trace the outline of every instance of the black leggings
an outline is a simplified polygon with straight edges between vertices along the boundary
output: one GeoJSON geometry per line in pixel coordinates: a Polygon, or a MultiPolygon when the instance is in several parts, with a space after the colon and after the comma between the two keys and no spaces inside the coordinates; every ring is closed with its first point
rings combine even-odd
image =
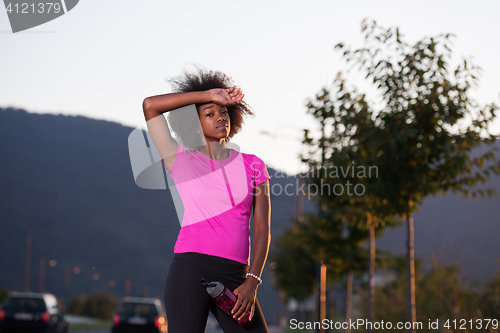
{"type": "Polygon", "coordinates": [[[176,253],[170,266],[165,286],[164,297],[169,333],[204,333],[209,311],[214,315],[224,332],[253,332],[268,333],[267,326],[259,304],[256,299],[254,315],[251,321],[241,325],[234,319],[217,306],[200,282],[203,277],[209,282],[214,281],[220,281],[232,291],[245,281],[245,276],[248,271],[248,265],[224,258],[192,252],[186,253],[176,253]]]}

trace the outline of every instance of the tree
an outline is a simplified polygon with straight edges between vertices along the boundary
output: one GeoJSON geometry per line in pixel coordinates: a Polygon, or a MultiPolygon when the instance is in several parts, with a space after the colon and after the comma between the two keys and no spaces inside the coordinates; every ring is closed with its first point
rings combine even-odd
{"type": "Polygon", "coordinates": [[[87,316],[101,319],[106,320],[111,319],[113,310],[117,304],[119,300],[114,296],[110,294],[104,293],[94,293],[91,295],[81,295],[77,297],[73,297],[69,308],[68,313],[87,316]]]}
{"type": "Polygon", "coordinates": [[[472,150],[483,145],[489,146],[497,140],[499,136],[490,133],[489,126],[495,118],[498,108],[494,103],[481,107],[470,97],[470,89],[477,84],[479,68],[466,59],[454,69],[450,69],[449,62],[451,58],[450,33],[423,39],[412,45],[403,41],[399,29],[383,29],[374,22],[363,21],[362,28],[366,46],[352,51],[341,43],[335,47],[344,51],[343,56],[347,62],[352,61],[362,70],[380,92],[382,100],[374,124],[382,130],[377,143],[380,152],[378,161],[382,183],[385,188],[381,193],[387,194],[386,199],[394,210],[406,220],[408,231],[407,241],[408,285],[408,321],[416,322],[413,214],[422,203],[424,198],[430,195],[460,192],[463,197],[490,197],[497,192],[492,188],[474,189],[479,182],[484,185],[492,173],[500,174],[500,162],[496,160],[493,147],[477,157],[472,157],[472,150]]]}
{"type": "MultiPolygon", "coordinates": [[[[310,100],[307,105],[308,111],[318,122],[321,136],[316,140],[309,136],[309,131],[305,132],[304,144],[308,150],[302,157],[311,170],[309,180],[316,187],[311,187],[317,194],[317,200],[330,211],[329,224],[337,220],[339,215],[344,216],[344,229],[364,231],[362,241],[369,239],[369,297],[368,320],[374,322],[374,281],[376,256],[375,245],[375,230],[388,226],[393,226],[398,223],[383,191],[387,190],[378,176],[378,163],[379,149],[377,143],[380,136],[385,135],[375,122],[375,118],[369,108],[364,95],[348,89],[340,72],[332,89],[324,87],[314,100],[310,100]]],[[[361,246],[359,241],[356,246],[361,246]]]]}
{"type": "MultiPolygon", "coordinates": [[[[347,226],[344,220],[348,217],[347,212],[342,213],[339,209],[335,215],[327,210],[319,208],[317,214],[305,213],[302,222],[295,221],[290,229],[286,229],[276,242],[278,248],[271,253],[271,258],[275,262],[274,273],[278,285],[285,293],[287,300],[291,297],[301,302],[311,295],[316,288],[317,274],[316,263],[323,262],[327,268],[327,285],[332,285],[344,276],[348,275],[352,276],[353,272],[366,272],[368,252],[362,248],[362,243],[366,240],[367,236],[364,228],[360,230],[355,223],[347,226]]],[[[352,294],[352,286],[347,291],[347,297],[352,294]]],[[[348,305],[345,310],[349,310],[348,305]]]]}

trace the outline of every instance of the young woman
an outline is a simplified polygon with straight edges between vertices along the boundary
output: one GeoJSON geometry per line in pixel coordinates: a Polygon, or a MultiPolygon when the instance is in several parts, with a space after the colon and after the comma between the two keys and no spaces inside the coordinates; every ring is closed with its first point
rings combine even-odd
{"type": "Polygon", "coordinates": [[[224,332],[269,332],[256,295],[258,286],[262,283],[261,276],[268,253],[270,241],[270,217],[269,176],[264,162],[254,155],[245,154],[226,147],[226,143],[241,129],[244,117],[253,114],[243,100],[244,94],[232,84],[232,80],[222,72],[198,70],[198,73],[187,73],[171,81],[174,85],[174,93],[149,97],[143,101],[143,110],[152,140],[161,156],[164,167],[173,180],[182,206],[178,211],[181,221],[181,228],[174,249],[174,255],[165,284],[165,302],[169,333],[204,333],[209,311],[215,316],[224,332]],[[220,281],[237,295],[237,302],[233,310],[233,318],[225,313],[216,305],[199,281],[204,278],[208,281],[220,281]],[[252,259],[250,267],[250,219],[253,208],[254,236],[252,259]],[[167,111],[172,132],[176,134],[181,144],[173,139],[163,115],[167,111]],[[244,317],[249,310],[251,314],[249,322],[241,325],[236,320],[244,317]]]}

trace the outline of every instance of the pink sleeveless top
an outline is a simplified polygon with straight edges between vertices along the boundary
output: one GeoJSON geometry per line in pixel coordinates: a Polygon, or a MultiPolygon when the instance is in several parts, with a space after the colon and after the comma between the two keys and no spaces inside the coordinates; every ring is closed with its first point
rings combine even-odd
{"type": "Polygon", "coordinates": [[[197,150],[187,151],[179,144],[173,167],[169,170],[162,164],[173,180],[181,201],[174,199],[177,211],[183,210],[183,214],[178,214],[181,221],[181,228],[174,249],[174,253],[194,252],[222,257],[250,265],[250,220],[254,194],[256,186],[270,179],[266,166],[262,160],[254,155],[246,154],[230,149],[229,157],[225,160],[213,160],[197,150]]]}

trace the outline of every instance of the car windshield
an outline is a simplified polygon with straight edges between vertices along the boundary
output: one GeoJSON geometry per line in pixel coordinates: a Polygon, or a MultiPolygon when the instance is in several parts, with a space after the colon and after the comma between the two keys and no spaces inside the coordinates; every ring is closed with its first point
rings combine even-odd
{"type": "Polygon", "coordinates": [[[46,310],[45,304],[43,300],[39,298],[37,298],[11,297],[13,298],[8,299],[5,304],[3,308],[6,311],[19,311],[23,310],[27,312],[42,312],[46,310]]]}
{"type": "Polygon", "coordinates": [[[128,303],[123,303],[118,313],[118,314],[125,315],[132,315],[137,314],[145,316],[157,316],[158,314],[155,305],[151,304],[143,303],[136,303],[126,302],[128,303]]]}

